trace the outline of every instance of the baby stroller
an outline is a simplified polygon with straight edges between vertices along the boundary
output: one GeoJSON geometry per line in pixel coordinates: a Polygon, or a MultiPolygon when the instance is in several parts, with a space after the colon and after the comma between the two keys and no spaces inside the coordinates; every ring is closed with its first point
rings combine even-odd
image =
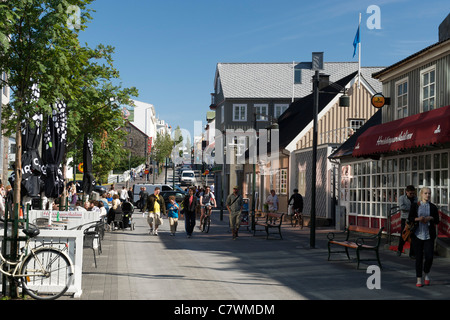
{"type": "Polygon", "coordinates": [[[134,223],[132,220],[132,215],[134,211],[134,207],[132,203],[127,201],[124,201],[122,204],[123,220],[123,227],[124,229],[129,227],[132,230],[134,230],[134,223]]]}

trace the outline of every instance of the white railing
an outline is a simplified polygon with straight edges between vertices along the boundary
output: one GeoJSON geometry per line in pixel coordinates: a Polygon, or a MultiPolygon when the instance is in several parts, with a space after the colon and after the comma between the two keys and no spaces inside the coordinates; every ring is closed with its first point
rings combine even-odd
{"type": "MultiPolygon", "coordinates": [[[[67,245],[68,252],[66,252],[71,259],[74,266],[74,279],[68,290],[65,294],[72,295],[76,298],[81,297],[82,291],[82,276],[83,254],[83,230],[45,230],[41,229],[38,237],[34,238],[30,243],[30,247],[37,247],[42,245],[46,245],[62,249],[67,245]]],[[[0,230],[0,246],[3,242],[4,230],[0,230]]],[[[2,281],[2,277],[0,277],[0,284],[2,281]]]]}

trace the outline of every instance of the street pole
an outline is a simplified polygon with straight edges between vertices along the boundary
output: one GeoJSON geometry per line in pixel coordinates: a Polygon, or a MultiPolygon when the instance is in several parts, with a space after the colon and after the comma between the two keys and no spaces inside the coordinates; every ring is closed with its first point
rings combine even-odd
{"type": "Polygon", "coordinates": [[[223,151],[222,171],[221,188],[221,202],[220,217],[220,221],[223,221],[224,209],[224,200],[225,192],[224,194],[225,176],[226,176],[225,172],[225,168],[226,164],[225,165],[226,159],[225,151],[226,141],[226,132],[225,129],[222,133],[221,140],[222,138],[222,145],[221,147],[223,151]]]}
{"type": "MultiPolygon", "coordinates": [[[[252,218],[251,230],[254,231],[255,229],[255,215],[256,203],[255,199],[256,187],[256,168],[255,159],[252,159],[253,163],[252,182],[252,203],[251,220],[252,218]]],[[[254,127],[255,135],[257,135],[257,129],[256,112],[254,112],[254,127]]]]}
{"type": "Polygon", "coordinates": [[[173,171],[172,176],[173,176],[173,180],[172,187],[173,185],[173,190],[175,190],[175,164],[176,152],[175,154],[176,150],[176,142],[174,138],[174,147],[173,151],[174,153],[172,161],[172,167],[173,171]]]}
{"type": "Polygon", "coordinates": [[[320,77],[319,70],[315,70],[315,73],[313,81],[314,103],[314,109],[313,132],[313,147],[312,162],[311,195],[311,206],[310,229],[310,247],[315,248],[316,209],[316,177],[317,155],[317,124],[319,101],[319,85],[320,77]]]}

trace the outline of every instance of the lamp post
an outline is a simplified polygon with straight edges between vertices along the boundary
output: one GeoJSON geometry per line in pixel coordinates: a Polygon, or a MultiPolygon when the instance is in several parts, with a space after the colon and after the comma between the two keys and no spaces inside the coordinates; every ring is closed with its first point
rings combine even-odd
{"type": "MultiPolygon", "coordinates": [[[[256,164],[253,158],[252,185],[252,204],[251,215],[252,221],[251,230],[254,231],[255,229],[255,219],[256,203],[255,199],[256,195],[256,164]]],[[[254,129],[256,136],[257,134],[257,116],[262,116],[268,118],[270,122],[271,120],[271,126],[270,124],[269,129],[278,129],[278,125],[276,121],[277,119],[267,114],[263,114],[254,112],[254,129]]],[[[272,149],[271,152],[273,151],[272,149]]]]}
{"type": "Polygon", "coordinates": [[[310,247],[315,249],[315,234],[316,206],[316,177],[317,155],[317,119],[318,115],[319,95],[319,84],[320,78],[319,69],[315,69],[315,74],[313,78],[314,106],[313,132],[313,143],[312,166],[312,176],[311,183],[315,184],[311,189],[311,201],[310,236],[310,247]]]}
{"type": "MultiPolygon", "coordinates": [[[[323,52],[313,52],[312,57],[312,68],[315,72],[313,79],[313,91],[314,103],[313,107],[314,111],[313,126],[313,145],[311,183],[315,185],[311,189],[311,210],[310,233],[310,247],[315,249],[316,213],[316,193],[317,185],[316,187],[317,173],[317,144],[318,134],[317,123],[319,104],[320,82],[320,72],[323,68],[323,52]]],[[[339,85],[328,80],[326,80],[327,84],[333,86],[345,94],[339,98],[339,107],[349,107],[349,98],[346,94],[346,89],[339,85]]]]}

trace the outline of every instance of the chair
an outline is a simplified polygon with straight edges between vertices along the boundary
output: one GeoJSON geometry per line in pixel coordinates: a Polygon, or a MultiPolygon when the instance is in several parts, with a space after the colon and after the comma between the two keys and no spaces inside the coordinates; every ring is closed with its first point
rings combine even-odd
{"type": "MultiPolygon", "coordinates": [[[[84,232],[83,244],[83,248],[89,248],[93,250],[94,258],[95,268],[97,268],[96,255],[94,245],[94,241],[96,238],[99,239],[98,234],[97,232],[93,231],[89,231],[89,229],[86,229],[84,232]]],[[[100,249],[100,244],[99,247],[100,249]]]]}

